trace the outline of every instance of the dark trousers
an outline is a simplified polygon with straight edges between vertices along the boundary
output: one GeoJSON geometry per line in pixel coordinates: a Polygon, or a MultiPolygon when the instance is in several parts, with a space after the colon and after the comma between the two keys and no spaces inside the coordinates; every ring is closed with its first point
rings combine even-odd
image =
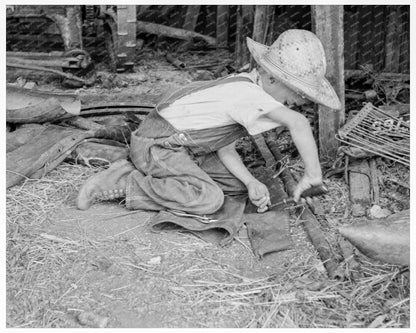
{"type": "Polygon", "coordinates": [[[180,210],[197,214],[211,214],[220,209],[224,201],[224,195],[240,195],[247,192],[246,188],[243,183],[233,176],[218,158],[216,150],[234,141],[246,133],[239,125],[232,125],[218,128],[188,131],[177,131],[155,111],[153,114],[149,115],[137,131],[132,134],[130,153],[130,157],[137,170],[133,171],[128,177],[127,185],[126,208],[131,209],[158,210],[169,209],[180,210]]]}

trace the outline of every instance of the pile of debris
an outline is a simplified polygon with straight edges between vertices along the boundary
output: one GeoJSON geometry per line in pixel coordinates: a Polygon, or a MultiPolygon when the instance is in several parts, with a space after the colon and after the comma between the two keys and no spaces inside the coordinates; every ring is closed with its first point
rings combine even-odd
{"type": "Polygon", "coordinates": [[[153,109],[153,105],[139,105],[122,103],[116,104],[96,104],[82,107],[80,99],[76,94],[66,93],[48,92],[8,83],[6,112],[7,132],[6,163],[7,167],[6,176],[7,188],[15,185],[27,178],[38,179],[68,158],[86,165],[107,165],[117,160],[128,156],[128,145],[130,138],[130,133],[137,128],[141,121],[141,117],[147,114],[153,109]]]}

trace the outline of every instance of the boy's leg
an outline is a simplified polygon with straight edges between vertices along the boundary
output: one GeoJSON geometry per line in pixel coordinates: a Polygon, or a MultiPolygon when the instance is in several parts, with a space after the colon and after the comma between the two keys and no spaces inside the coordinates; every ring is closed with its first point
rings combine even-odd
{"type": "Polygon", "coordinates": [[[209,154],[197,157],[197,163],[201,169],[205,171],[218,185],[226,196],[238,196],[247,194],[247,189],[245,185],[238,179],[232,174],[229,171],[218,157],[216,152],[214,152],[209,154]]]}
{"type": "Polygon", "coordinates": [[[180,210],[197,214],[211,214],[218,210],[224,202],[224,194],[215,181],[192,160],[185,148],[170,149],[154,143],[154,139],[136,138],[131,151],[131,158],[137,170],[133,171],[127,178],[126,205],[128,209],[143,209],[158,210],[166,208],[180,210]],[[133,149],[135,145],[141,149],[133,149]]]}

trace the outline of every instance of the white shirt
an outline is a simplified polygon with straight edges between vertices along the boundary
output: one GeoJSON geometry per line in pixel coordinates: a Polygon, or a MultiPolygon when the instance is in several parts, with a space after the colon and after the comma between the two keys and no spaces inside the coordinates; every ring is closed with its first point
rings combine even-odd
{"type": "Polygon", "coordinates": [[[260,82],[255,85],[249,82],[239,81],[222,85],[222,84],[192,93],[179,99],[161,111],[161,115],[178,130],[202,129],[213,128],[238,123],[245,127],[250,135],[255,135],[277,127],[281,125],[264,116],[273,109],[286,107],[264,91],[258,84],[262,84],[256,69],[249,73],[238,74],[237,76],[247,77],[255,83],[260,82]]]}

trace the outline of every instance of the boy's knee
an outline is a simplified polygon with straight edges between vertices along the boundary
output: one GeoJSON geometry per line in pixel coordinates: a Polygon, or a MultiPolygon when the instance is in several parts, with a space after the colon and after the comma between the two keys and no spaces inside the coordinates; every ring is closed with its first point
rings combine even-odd
{"type": "Polygon", "coordinates": [[[207,199],[203,207],[202,208],[202,214],[212,214],[219,210],[222,206],[224,202],[224,194],[222,190],[217,186],[213,186],[209,191],[209,195],[207,195],[207,199]]]}

